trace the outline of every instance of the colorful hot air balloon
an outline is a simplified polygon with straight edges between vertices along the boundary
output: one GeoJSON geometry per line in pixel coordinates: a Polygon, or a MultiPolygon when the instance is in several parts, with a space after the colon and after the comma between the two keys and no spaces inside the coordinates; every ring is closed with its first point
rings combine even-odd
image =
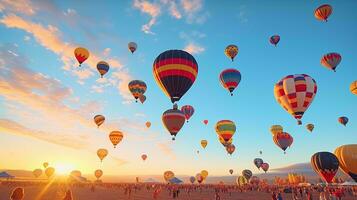
{"type": "Polygon", "coordinates": [[[247,169],[246,169],[242,171],[242,176],[248,180],[249,182],[249,180],[252,176],[253,174],[251,173],[253,172],[247,169]]]}
{"type": "Polygon", "coordinates": [[[332,10],[333,10],[331,6],[327,4],[325,4],[320,6],[315,10],[314,14],[316,19],[320,20],[321,21],[325,21],[327,22],[328,17],[332,14],[332,10]]]}
{"type": "Polygon", "coordinates": [[[222,138],[227,142],[231,139],[234,134],[236,130],[236,127],[234,122],[230,120],[221,120],[216,123],[215,129],[218,136],[222,138]]]}
{"type": "Polygon", "coordinates": [[[105,117],[102,115],[97,115],[94,117],[94,121],[98,128],[99,128],[99,126],[103,124],[105,120],[105,117]]]}
{"type": "Polygon", "coordinates": [[[226,146],[226,150],[228,154],[232,155],[234,153],[235,149],[235,145],[234,144],[230,144],[226,146]]]}
{"type": "Polygon", "coordinates": [[[185,122],[185,116],[183,112],[177,108],[177,104],[174,104],[173,109],[166,110],[163,114],[162,117],[162,121],[165,127],[170,133],[173,137],[172,140],[175,140],[175,138],[177,134],[183,126],[185,122]]]}
{"type": "Polygon", "coordinates": [[[238,176],[236,180],[236,184],[239,186],[242,186],[248,184],[248,180],[243,176],[238,176]]]}
{"type": "Polygon", "coordinates": [[[267,172],[269,168],[269,164],[267,163],[263,163],[262,162],[261,167],[265,173],[267,172]]]}
{"type": "Polygon", "coordinates": [[[139,98],[140,102],[143,104],[146,100],[146,96],[144,95],[140,95],[139,98]]]}
{"type": "Polygon", "coordinates": [[[97,69],[101,76],[101,79],[109,70],[109,65],[108,63],[104,61],[101,61],[97,63],[97,69]]]}
{"type": "Polygon", "coordinates": [[[144,155],[141,155],[142,160],[145,161],[147,159],[147,155],[146,154],[142,154],[144,155]]]}
{"type": "Polygon", "coordinates": [[[173,178],[175,175],[172,171],[165,171],[164,174],[164,180],[167,181],[173,178]]]}
{"type": "Polygon", "coordinates": [[[197,173],[195,178],[196,178],[197,181],[200,185],[202,183],[204,179],[202,175],[199,173],[197,173]]]}
{"type": "Polygon", "coordinates": [[[204,180],[205,179],[208,177],[208,171],[206,170],[202,170],[201,173],[200,173],[204,180]]]}
{"type": "Polygon", "coordinates": [[[285,150],[292,145],[293,141],[293,138],[289,133],[283,132],[279,133],[276,133],[278,134],[274,135],[273,139],[274,143],[284,151],[284,155],[285,154],[285,150]]]}
{"type": "Polygon", "coordinates": [[[203,120],[203,122],[206,126],[208,124],[208,120],[203,120]]]}
{"type": "Polygon", "coordinates": [[[357,144],[350,144],[348,145],[344,145],[337,148],[336,148],[334,153],[338,159],[339,161],[339,166],[342,171],[347,174],[356,182],[357,182],[357,144]]]}
{"type": "Polygon", "coordinates": [[[36,178],[37,178],[42,175],[42,170],[40,169],[36,169],[32,172],[35,177],[36,178]]]}
{"type": "Polygon", "coordinates": [[[221,144],[225,147],[231,144],[232,144],[233,140],[233,138],[232,138],[227,142],[221,137],[220,136],[218,137],[221,144]]]}
{"type": "Polygon", "coordinates": [[[160,54],[155,60],[153,64],[153,74],[155,79],[157,83],[166,95],[171,99],[172,103],[180,100],[183,95],[187,92],[195,81],[198,73],[198,65],[194,57],[190,54],[185,51],[179,50],[169,50],[160,54]]]}
{"type": "Polygon", "coordinates": [[[321,61],[321,65],[323,65],[323,66],[336,72],[336,68],[339,64],[340,63],[342,58],[340,54],[336,53],[329,53],[327,54],[326,54],[322,57],[320,63],[321,61]]]}
{"type": "Polygon", "coordinates": [[[280,125],[272,125],[270,129],[270,133],[271,132],[273,136],[278,133],[281,132],[283,132],[283,127],[280,125]]]}
{"type": "Polygon", "coordinates": [[[189,180],[191,183],[192,185],[195,181],[197,179],[193,176],[192,175],[189,179],[189,180]]]}
{"type": "Polygon", "coordinates": [[[256,176],[252,176],[249,181],[250,184],[255,185],[259,185],[260,181],[260,179],[256,176]]]}
{"type": "Polygon", "coordinates": [[[102,162],[104,158],[108,155],[108,150],[103,148],[101,148],[97,150],[97,155],[99,158],[101,162],[102,162]]]}
{"type": "Polygon", "coordinates": [[[103,171],[99,169],[95,170],[94,174],[97,179],[98,181],[99,179],[103,174],[103,171]]]}
{"type": "Polygon", "coordinates": [[[309,76],[305,74],[297,74],[293,75],[289,75],[280,80],[277,84],[275,84],[274,90],[274,94],[277,101],[284,109],[296,119],[298,120],[298,124],[301,125],[301,119],[303,115],[312,102],[316,94],[317,90],[317,85],[315,80],[309,76]]]}
{"type": "Polygon", "coordinates": [[[315,153],[311,158],[311,163],[312,167],[318,175],[320,175],[327,183],[331,183],[332,180],[337,172],[337,171],[339,167],[339,161],[337,157],[333,154],[329,152],[317,152],[319,153],[315,153]]]}
{"type": "Polygon", "coordinates": [[[357,80],[353,82],[352,82],[350,86],[350,92],[353,94],[357,95],[357,80]]]}
{"type": "Polygon", "coordinates": [[[204,148],[205,149],[208,143],[208,141],[206,140],[201,140],[201,144],[202,148],[204,148]]]}
{"type": "Polygon", "coordinates": [[[120,143],[122,140],[124,135],[123,134],[121,131],[113,131],[109,134],[109,138],[112,143],[114,146],[115,149],[116,147],[116,145],[120,143]]]}
{"type": "Polygon", "coordinates": [[[88,50],[82,47],[79,47],[74,50],[74,54],[79,64],[80,67],[81,65],[84,61],[88,59],[90,54],[88,50]]]}
{"type": "Polygon", "coordinates": [[[260,158],[255,158],[254,161],[253,160],[255,166],[259,169],[260,169],[261,165],[264,163],[262,159],[260,158]]]}
{"type": "Polygon", "coordinates": [[[43,165],[44,168],[46,169],[48,167],[49,163],[48,162],[44,162],[43,165]]]}
{"type": "Polygon", "coordinates": [[[49,167],[45,169],[45,173],[47,177],[48,178],[49,178],[54,174],[55,170],[53,167],[49,167]]]}
{"type": "Polygon", "coordinates": [[[343,116],[338,118],[339,123],[340,123],[345,126],[346,126],[349,120],[347,117],[343,116]]]}
{"type": "Polygon", "coordinates": [[[233,174],[234,170],[233,172],[233,169],[230,169],[229,172],[231,174],[233,174]]]}
{"type": "Polygon", "coordinates": [[[230,45],[229,45],[226,47],[224,52],[226,56],[232,60],[233,63],[235,56],[238,54],[238,50],[239,51],[237,46],[232,44],[230,45]]]}
{"type": "Polygon", "coordinates": [[[278,35],[275,35],[271,36],[269,41],[271,41],[269,42],[275,46],[277,46],[277,44],[278,44],[280,40],[280,36],[278,35]]]}
{"type": "Polygon", "coordinates": [[[306,127],[310,132],[312,132],[314,128],[314,125],[312,124],[307,124],[306,127]]]}
{"type": "Polygon", "coordinates": [[[220,78],[220,82],[222,86],[230,92],[231,96],[233,95],[233,91],[237,88],[241,80],[241,74],[238,70],[231,68],[232,69],[227,69],[221,72],[219,78],[220,78]]]}
{"type": "Polygon", "coordinates": [[[194,113],[194,108],[190,105],[186,105],[184,106],[183,107],[182,105],[181,110],[184,114],[187,121],[187,123],[190,118],[194,113]]]}
{"type": "Polygon", "coordinates": [[[150,128],[151,126],[151,122],[147,121],[145,124],[147,128],[150,128]]]}
{"type": "Polygon", "coordinates": [[[137,99],[145,93],[147,89],[147,87],[145,83],[146,82],[144,82],[140,80],[134,80],[129,82],[128,87],[130,91],[136,100],[137,103],[137,99]]]}
{"type": "Polygon", "coordinates": [[[130,53],[134,53],[135,52],[137,48],[137,44],[134,42],[129,42],[128,45],[128,49],[132,52],[130,53]]]}

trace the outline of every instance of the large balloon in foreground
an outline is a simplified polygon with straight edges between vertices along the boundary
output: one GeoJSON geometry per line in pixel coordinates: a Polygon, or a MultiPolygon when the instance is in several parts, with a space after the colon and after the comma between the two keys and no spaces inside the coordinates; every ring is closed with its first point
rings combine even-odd
{"type": "Polygon", "coordinates": [[[357,95],[357,80],[353,82],[352,82],[350,86],[350,92],[353,94],[357,95]]]}
{"type": "Polygon", "coordinates": [[[208,141],[206,140],[201,140],[201,146],[205,149],[208,143],[208,141]]]}
{"type": "Polygon", "coordinates": [[[347,174],[356,182],[357,182],[357,144],[350,144],[348,145],[344,145],[337,148],[335,150],[334,154],[335,154],[339,161],[339,166],[342,171],[347,174]]]}
{"type": "Polygon", "coordinates": [[[231,68],[232,69],[227,69],[221,72],[219,78],[220,78],[220,82],[222,86],[230,92],[231,96],[233,95],[233,91],[237,88],[241,80],[241,74],[238,70],[231,68]]]}
{"type": "Polygon", "coordinates": [[[261,167],[265,173],[267,172],[269,168],[269,164],[267,163],[262,163],[261,167]]]}
{"type": "Polygon", "coordinates": [[[293,75],[289,75],[285,77],[275,84],[274,89],[274,94],[277,101],[284,109],[296,119],[298,120],[298,124],[301,125],[301,118],[312,102],[316,94],[317,90],[317,85],[315,80],[309,76],[305,74],[297,74],[293,75]]]}
{"type": "Polygon", "coordinates": [[[341,61],[342,58],[340,54],[336,53],[330,53],[326,54],[322,57],[320,63],[321,61],[321,65],[323,65],[323,66],[336,72],[336,68],[341,61]]]}
{"type": "Polygon", "coordinates": [[[230,120],[221,120],[216,123],[215,129],[218,136],[222,138],[227,142],[231,139],[234,134],[236,130],[236,127],[234,122],[230,120]]]}
{"type": "Polygon", "coordinates": [[[229,45],[226,47],[224,52],[226,56],[232,60],[233,63],[235,56],[238,54],[238,50],[239,51],[237,46],[232,44],[230,45],[229,45]]]}
{"type": "Polygon", "coordinates": [[[255,158],[254,161],[253,160],[255,166],[259,169],[260,169],[261,165],[264,163],[262,159],[260,158],[255,158]]]}
{"type": "Polygon", "coordinates": [[[339,123],[340,123],[345,126],[346,126],[349,120],[347,117],[343,116],[338,118],[339,123]]]}
{"type": "Polygon", "coordinates": [[[47,168],[49,164],[48,162],[44,162],[43,165],[44,168],[47,168]]]}
{"type": "Polygon", "coordinates": [[[109,70],[109,65],[108,63],[104,61],[101,61],[97,63],[97,69],[101,76],[101,79],[109,70]]]}
{"type": "Polygon", "coordinates": [[[97,155],[99,158],[101,162],[102,162],[104,158],[108,155],[108,150],[103,148],[101,148],[97,150],[97,155]]]}
{"type": "Polygon", "coordinates": [[[285,154],[285,150],[292,145],[293,141],[293,138],[289,133],[283,132],[279,133],[278,132],[275,136],[274,134],[273,140],[276,145],[281,148],[284,152],[285,154]]]}
{"type": "Polygon", "coordinates": [[[128,49],[132,52],[130,53],[134,53],[135,52],[137,48],[137,44],[134,42],[129,42],[128,45],[128,49]]]}
{"type": "Polygon", "coordinates": [[[173,178],[175,175],[172,171],[165,171],[164,173],[164,177],[165,181],[167,181],[173,178]]]}
{"type": "Polygon", "coordinates": [[[109,134],[109,138],[112,143],[114,146],[115,149],[116,147],[116,145],[120,143],[122,140],[124,135],[123,134],[121,131],[113,131],[109,134]]]}
{"type": "Polygon", "coordinates": [[[145,154],[144,153],[141,157],[144,162],[147,158],[147,155],[145,154]]]}
{"type": "Polygon", "coordinates": [[[283,132],[283,127],[280,125],[272,125],[270,129],[270,133],[271,132],[273,136],[278,133],[281,132],[283,132]]]}
{"type": "Polygon", "coordinates": [[[185,122],[185,117],[184,113],[180,110],[179,111],[176,104],[174,104],[173,109],[166,110],[163,114],[162,117],[162,121],[165,127],[170,133],[173,138],[172,138],[174,141],[177,134],[183,126],[185,122]]]}
{"type": "Polygon", "coordinates": [[[139,98],[140,102],[143,104],[146,100],[146,96],[144,95],[140,95],[139,98]]]}
{"type": "Polygon", "coordinates": [[[103,175],[103,171],[99,169],[95,170],[94,174],[97,179],[98,179],[103,175]]]}
{"type": "Polygon", "coordinates": [[[236,180],[236,184],[239,186],[242,186],[248,184],[248,180],[243,176],[238,176],[236,180]]]}
{"type": "Polygon", "coordinates": [[[315,153],[311,158],[311,163],[312,167],[318,175],[320,175],[327,183],[331,183],[332,180],[337,172],[337,171],[339,167],[339,162],[337,157],[333,154],[329,152],[317,152],[319,153],[315,153]]]}
{"type": "Polygon", "coordinates": [[[325,21],[327,22],[328,17],[332,14],[332,10],[333,10],[331,6],[327,4],[326,4],[319,6],[316,10],[315,8],[314,16],[315,14],[315,18],[321,21],[325,21]]]}
{"type": "Polygon", "coordinates": [[[90,55],[88,50],[82,47],[79,47],[74,50],[74,54],[79,64],[80,67],[82,63],[89,58],[89,54],[90,55]]]}
{"type": "Polygon", "coordinates": [[[271,41],[269,42],[275,46],[277,46],[277,44],[278,44],[280,40],[280,36],[278,35],[275,35],[271,36],[269,41],[271,41]]]}
{"type": "Polygon", "coordinates": [[[33,175],[36,177],[34,178],[37,178],[42,175],[42,170],[40,169],[36,169],[33,171],[33,175]]]}
{"type": "Polygon", "coordinates": [[[234,153],[235,149],[235,145],[234,144],[230,144],[226,146],[226,150],[228,154],[232,155],[234,153]]]}
{"type": "Polygon", "coordinates": [[[181,110],[184,114],[187,121],[187,123],[190,118],[194,113],[194,108],[190,105],[185,105],[181,107],[181,110]]]}
{"type": "Polygon", "coordinates": [[[129,82],[128,87],[131,93],[136,100],[137,103],[137,99],[141,96],[146,92],[147,87],[145,83],[146,82],[144,82],[140,80],[134,80],[129,82]]]}
{"type": "Polygon", "coordinates": [[[55,170],[53,167],[48,167],[47,169],[46,167],[45,173],[47,177],[48,178],[49,178],[54,174],[55,170]]]}
{"type": "Polygon", "coordinates": [[[193,176],[192,175],[189,179],[189,181],[193,184],[195,182],[196,178],[193,176]]]}
{"type": "Polygon", "coordinates": [[[153,74],[155,79],[157,83],[166,95],[171,99],[172,103],[179,101],[184,94],[188,91],[195,81],[198,73],[198,65],[194,57],[190,54],[185,51],[179,50],[169,50],[160,54],[155,60],[153,64],[153,74]]]}
{"type": "Polygon", "coordinates": [[[99,126],[103,124],[105,120],[105,117],[102,115],[97,115],[94,117],[94,121],[98,128],[99,128],[99,126]]]}
{"type": "Polygon", "coordinates": [[[233,174],[234,170],[233,172],[233,169],[230,169],[229,172],[231,174],[233,174]]]}
{"type": "Polygon", "coordinates": [[[249,180],[253,174],[252,173],[250,170],[246,169],[242,171],[242,176],[245,177],[249,182],[249,180]]]}

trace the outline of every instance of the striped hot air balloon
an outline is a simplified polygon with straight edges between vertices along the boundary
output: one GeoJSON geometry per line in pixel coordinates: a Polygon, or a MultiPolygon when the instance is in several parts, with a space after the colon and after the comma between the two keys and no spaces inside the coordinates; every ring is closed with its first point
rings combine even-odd
{"type": "Polygon", "coordinates": [[[218,136],[218,138],[221,144],[225,147],[226,147],[231,144],[232,144],[233,140],[233,138],[232,138],[228,141],[226,142],[222,137],[218,136]]]}
{"type": "Polygon", "coordinates": [[[323,66],[334,71],[335,73],[336,71],[336,67],[338,66],[342,59],[341,55],[337,53],[330,53],[326,54],[322,57],[320,62],[322,66],[323,66]]]}
{"type": "Polygon", "coordinates": [[[293,137],[288,133],[284,132],[280,132],[280,133],[275,134],[273,138],[274,143],[284,151],[284,155],[285,154],[285,150],[292,145],[293,141],[293,137]]]}
{"type": "Polygon", "coordinates": [[[234,144],[229,144],[226,146],[226,150],[228,154],[232,155],[234,152],[236,148],[234,144]]]}
{"type": "Polygon", "coordinates": [[[267,172],[269,168],[269,164],[267,163],[262,163],[261,167],[265,173],[267,172]]]}
{"type": "Polygon", "coordinates": [[[352,82],[350,86],[350,92],[353,94],[357,95],[357,80],[353,82],[352,82]]]}
{"type": "Polygon", "coordinates": [[[173,136],[172,140],[175,140],[175,138],[177,134],[183,126],[185,122],[185,116],[183,112],[177,108],[177,104],[174,104],[173,109],[170,109],[165,111],[162,116],[162,121],[166,129],[170,132],[171,136],[173,136]]]}
{"type": "Polygon", "coordinates": [[[74,54],[79,64],[80,67],[82,63],[89,58],[90,53],[89,52],[86,48],[80,47],[79,47],[74,50],[74,54]]]}
{"type": "Polygon", "coordinates": [[[246,169],[242,171],[242,176],[245,177],[249,182],[249,180],[252,176],[253,175],[251,170],[246,169]]]}
{"type": "Polygon", "coordinates": [[[331,8],[333,7],[327,4],[325,4],[320,6],[316,9],[315,8],[314,16],[315,14],[315,18],[321,21],[326,21],[326,23],[328,18],[332,13],[333,9],[331,8]]]}
{"type": "Polygon", "coordinates": [[[224,52],[226,56],[232,60],[233,63],[234,59],[238,53],[239,49],[238,51],[238,46],[232,44],[230,45],[229,45],[226,47],[224,52]]]}
{"type": "Polygon", "coordinates": [[[157,83],[166,95],[171,99],[172,103],[180,100],[184,94],[188,91],[195,81],[198,73],[198,65],[195,59],[192,55],[185,51],[179,50],[169,50],[160,54],[155,60],[153,64],[153,74],[155,79],[157,83]]]}
{"type": "Polygon", "coordinates": [[[236,180],[236,184],[239,186],[242,186],[248,184],[248,180],[243,176],[238,176],[236,180]]]}
{"type": "Polygon", "coordinates": [[[275,35],[271,36],[269,40],[271,44],[274,44],[272,45],[277,46],[277,44],[278,44],[280,40],[280,36],[278,35],[275,35]]]}
{"type": "Polygon", "coordinates": [[[347,174],[356,182],[357,182],[357,144],[350,144],[348,145],[343,145],[337,148],[336,148],[334,153],[338,159],[339,161],[339,166],[342,171],[347,174]]]}
{"type": "Polygon", "coordinates": [[[94,174],[97,179],[98,181],[99,179],[103,174],[103,171],[99,169],[95,170],[94,174]]]}
{"type": "Polygon", "coordinates": [[[311,163],[312,167],[318,175],[320,175],[327,183],[331,183],[331,182],[333,179],[338,170],[339,166],[339,162],[337,157],[333,154],[329,152],[316,152],[311,158],[311,163]]]}
{"type": "Polygon", "coordinates": [[[270,129],[270,133],[271,132],[273,136],[278,133],[281,132],[283,132],[283,127],[280,125],[272,125],[270,129]]]}
{"type": "Polygon", "coordinates": [[[99,126],[103,124],[105,120],[105,117],[102,115],[97,115],[94,117],[94,121],[98,128],[99,128],[99,126]]]}
{"type": "Polygon", "coordinates": [[[108,150],[103,148],[101,148],[97,150],[97,155],[99,158],[101,162],[102,162],[104,158],[108,155],[108,150]]]}
{"type": "Polygon", "coordinates": [[[202,148],[204,148],[205,149],[208,143],[208,141],[206,140],[201,140],[201,144],[202,148]]]}
{"type": "Polygon", "coordinates": [[[255,166],[259,169],[260,169],[261,165],[264,163],[262,159],[260,158],[255,158],[253,162],[255,166]]]}
{"type": "Polygon", "coordinates": [[[137,99],[145,93],[147,89],[147,87],[145,83],[146,82],[144,82],[140,80],[134,80],[129,82],[128,87],[133,96],[136,100],[137,103],[137,99]]]}
{"type": "Polygon", "coordinates": [[[217,135],[223,139],[227,142],[231,139],[234,134],[236,130],[236,127],[234,122],[230,120],[222,120],[217,122],[215,128],[217,135]]]}
{"type": "Polygon", "coordinates": [[[101,61],[97,63],[97,69],[101,76],[101,79],[109,70],[109,65],[108,63],[104,61],[101,61]]]}
{"type": "Polygon", "coordinates": [[[185,105],[181,107],[181,110],[184,114],[187,121],[188,123],[188,121],[194,113],[195,110],[194,109],[191,105],[185,105]]]}
{"type": "Polygon", "coordinates": [[[241,80],[241,74],[238,70],[231,68],[232,69],[227,69],[221,72],[219,78],[220,78],[220,82],[222,86],[230,92],[231,96],[233,95],[233,91],[237,88],[241,80]]]}
{"type": "Polygon", "coordinates": [[[278,103],[290,114],[297,120],[299,125],[301,125],[301,119],[308,108],[311,104],[317,92],[317,85],[315,80],[309,76],[305,74],[296,74],[294,75],[289,75],[285,77],[275,84],[274,89],[274,95],[278,103]]]}
{"type": "Polygon", "coordinates": [[[124,135],[123,134],[121,131],[113,131],[109,134],[109,138],[112,143],[114,147],[115,149],[116,147],[122,140],[124,135]]]}

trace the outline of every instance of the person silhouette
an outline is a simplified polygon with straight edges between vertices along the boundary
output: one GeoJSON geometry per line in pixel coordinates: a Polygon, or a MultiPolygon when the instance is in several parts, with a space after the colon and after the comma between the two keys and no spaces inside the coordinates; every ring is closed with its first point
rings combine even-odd
{"type": "Polygon", "coordinates": [[[11,197],[10,195],[10,200],[23,200],[24,196],[24,188],[20,187],[18,187],[16,188],[12,191],[11,197]]]}

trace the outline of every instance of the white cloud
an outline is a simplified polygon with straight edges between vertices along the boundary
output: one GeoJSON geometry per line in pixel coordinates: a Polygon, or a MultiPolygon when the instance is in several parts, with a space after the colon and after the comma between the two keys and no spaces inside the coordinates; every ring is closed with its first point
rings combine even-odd
{"type": "Polygon", "coordinates": [[[196,44],[192,43],[190,43],[183,49],[186,51],[192,54],[199,54],[205,51],[205,48],[196,44]]]}
{"type": "Polygon", "coordinates": [[[150,15],[151,18],[150,21],[142,26],[142,31],[148,34],[153,34],[152,30],[151,32],[151,27],[156,23],[156,19],[160,14],[160,7],[158,4],[150,3],[149,1],[143,0],[134,0],[133,3],[134,8],[138,9],[143,13],[150,15]]]}

